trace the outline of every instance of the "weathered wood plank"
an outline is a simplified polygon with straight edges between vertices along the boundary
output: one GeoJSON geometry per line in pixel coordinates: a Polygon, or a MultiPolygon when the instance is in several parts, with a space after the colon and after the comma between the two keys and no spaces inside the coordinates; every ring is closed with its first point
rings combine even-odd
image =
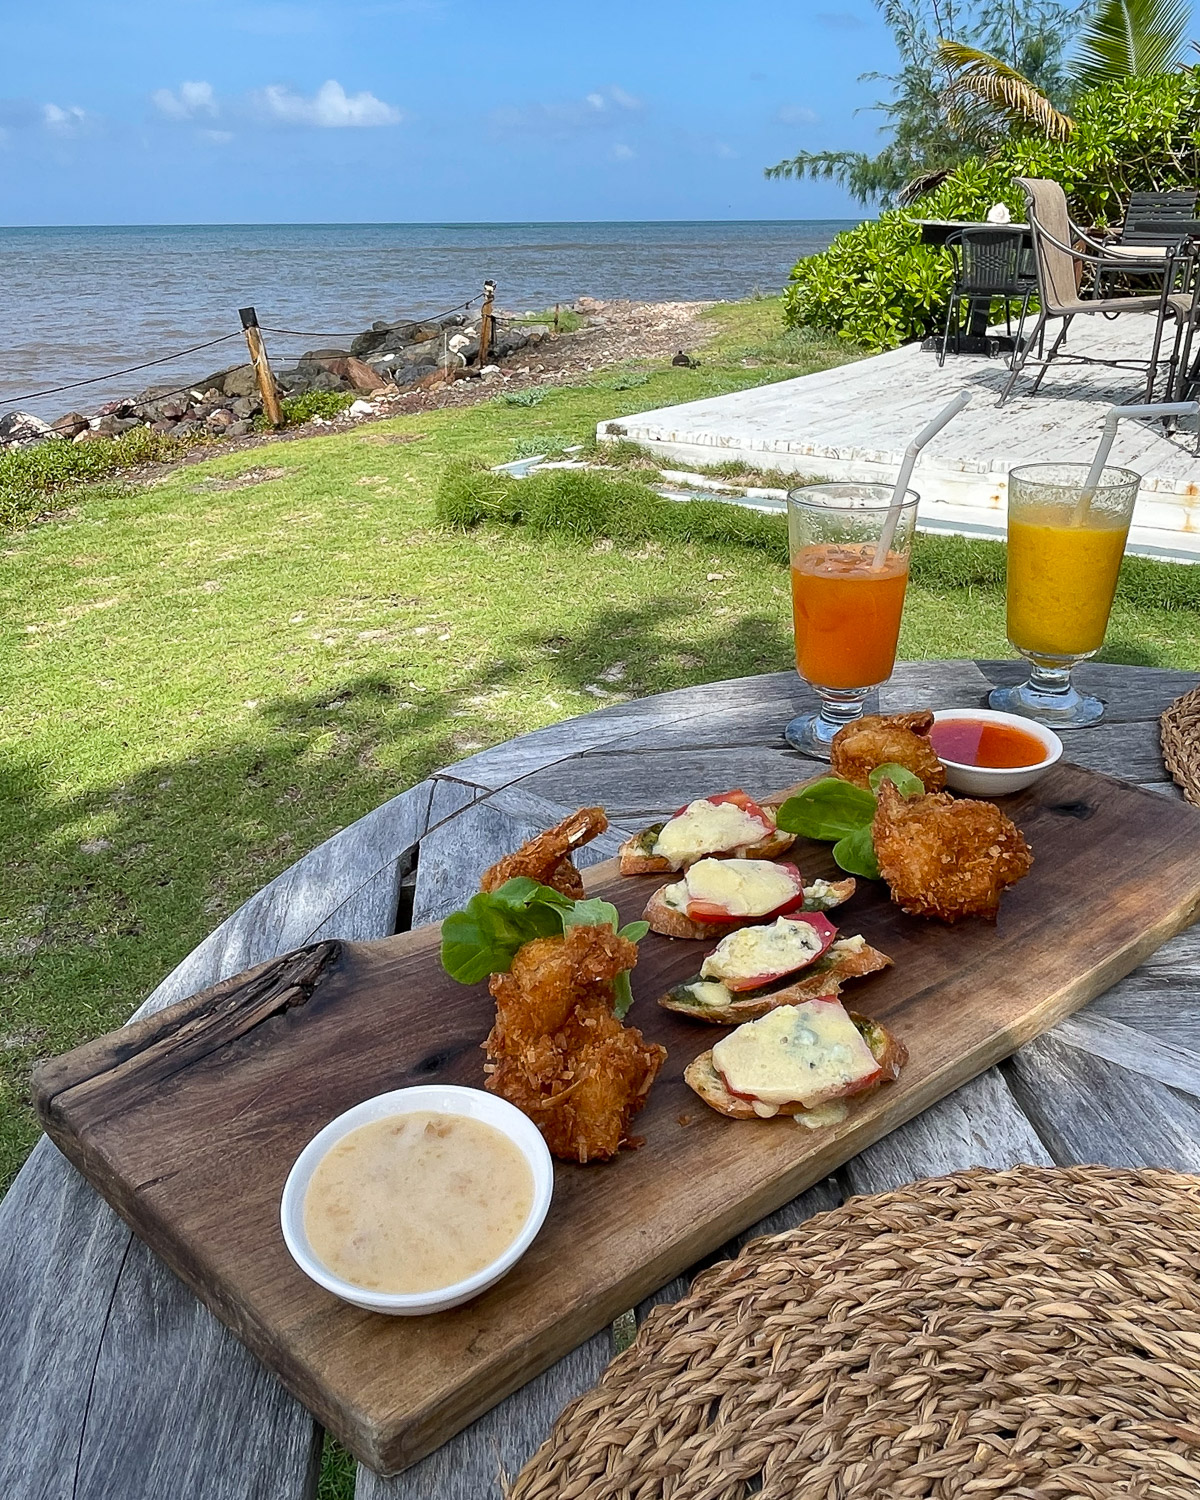
{"type": "Polygon", "coordinates": [[[1200,1101],[1200,1054],[1161,1042],[1117,1021],[1085,1011],[1061,1023],[1053,1032],[1056,1040],[1137,1073],[1159,1083],[1186,1093],[1200,1101]]]}
{"type": "Polygon", "coordinates": [[[924,1177],[941,1175],[974,1166],[1005,1167],[1021,1163],[1054,1164],[1032,1123],[1015,1099],[997,1068],[983,1073],[873,1145],[846,1164],[843,1173],[852,1193],[880,1192],[924,1177]]]}
{"type": "Polygon", "coordinates": [[[1200,929],[1198,925],[1178,935],[1142,963],[1138,968],[1092,1003],[1086,1014],[1110,1018],[1170,1046],[1200,1053],[1200,929]]]}
{"type": "MultiPolygon", "coordinates": [[[[431,831],[421,843],[413,911],[413,925],[437,921],[462,905],[478,888],[483,871],[529,839],[563,819],[585,801],[562,804],[533,793],[522,785],[479,798],[463,807],[458,814],[431,831]]],[[[577,852],[576,863],[581,869],[614,855],[625,834],[618,829],[612,829],[577,852]]]]}
{"type": "Polygon", "coordinates": [[[1004,1066],[1015,1096],[1059,1164],[1091,1162],[1126,1166],[1159,1165],[1191,1172],[1200,1171],[1200,1104],[1161,1084],[1056,1039],[1051,1032],[1031,1043],[1004,1066]]]}

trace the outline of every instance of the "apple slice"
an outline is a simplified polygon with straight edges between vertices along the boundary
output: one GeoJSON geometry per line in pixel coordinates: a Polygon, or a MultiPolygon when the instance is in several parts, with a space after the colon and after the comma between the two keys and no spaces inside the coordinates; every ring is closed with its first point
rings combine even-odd
{"type": "Polygon", "coordinates": [[[772,924],[743,928],[726,936],[705,960],[701,969],[701,978],[718,980],[733,994],[756,989],[810,966],[827,951],[837,937],[837,929],[820,913],[796,913],[791,916],[781,916],[772,924]]]}

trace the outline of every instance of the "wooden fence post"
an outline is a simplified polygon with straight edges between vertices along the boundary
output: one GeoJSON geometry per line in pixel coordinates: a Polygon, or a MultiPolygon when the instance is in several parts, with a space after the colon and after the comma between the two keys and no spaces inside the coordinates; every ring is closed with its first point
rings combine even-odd
{"type": "Polygon", "coordinates": [[[239,314],[246,339],[266,415],[272,426],[277,429],[283,427],[284,419],[278,397],[274,378],[260,332],[255,307],[239,309],[239,314]]]}
{"type": "Polygon", "coordinates": [[[495,281],[488,280],[484,282],[479,332],[479,363],[481,368],[489,363],[492,344],[494,300],[495,294],[495,281]]]}

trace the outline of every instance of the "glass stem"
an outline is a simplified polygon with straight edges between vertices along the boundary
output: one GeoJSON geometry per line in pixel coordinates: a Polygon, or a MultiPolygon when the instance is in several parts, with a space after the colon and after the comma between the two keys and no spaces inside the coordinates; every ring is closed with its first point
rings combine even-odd
{"type": "Polygon", "coordinates": [[[838,690],[821,687],[819,691],[821,698],[820,717],[838,730],[862,716],[864,705],[869,689],[852,689],[838,690]]]}
{"type": "Polygon", "coordinates": [[[1058,666],[1051,666],[1031,660],[1030,688],[1040,694],[1065,697],[1071,693],[1072,687],[1070,677],[1072,665],[1058,666]]]}

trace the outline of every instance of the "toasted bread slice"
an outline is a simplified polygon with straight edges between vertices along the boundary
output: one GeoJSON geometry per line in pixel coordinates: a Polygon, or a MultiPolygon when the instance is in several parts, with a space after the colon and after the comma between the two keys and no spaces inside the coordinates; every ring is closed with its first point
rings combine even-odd
{"type": "MultiPolygon", "coordinates": [[[[659,873],[680,873],[688,867],[682,865],[678,871],[663,857],[654,855],[651,851],[665,823],[661,822],[634,834],[622,844],[618,852],[620,873],[625,876],[659,873]]],[[[756,844],[725,851],[717,851],[701,857],[725,859],[772,859],[785,852],[794,843],[796,835],[777,830],[772,835],[756,844]]]]}
{"type": "MultiPolygon", "coordinates": [[[[682,911],[669,905],[663,898],[664,885],[650,896],[643,915],[653,931],[667,937],[710,941],[717,940],[738,928],[774,919],[774,915],[760,917],[734,918],[727,922],[702,922],[691,919],[682,911]]],[[[815,881],[805,887],[805,902],[791,914],[801,911],[828,911],[848,901],[857,887],[853,877],[838,881],[815,881]]]]}
{"type": "MultiPolygon", "coordinates": [[[[761,1119],[752,1102],[731,1094],[713,1063],[713,1054],[710,1048],[694,1060],[685,1070],[684,1080],[703,1101],[720,1114],[732,1119],[761,1119]]],[[[881,1024],[853,1012],[847,1012],[884,1072],[881,1078],[858,1093],[847,1096],[844,1102],[849,1106],[868,1096],[884,1083],[895,1080],[908,1059],[907,1048],[881,1024]]],[[[803,1104],[784,1104],[778,1108],[778,1115],[791,1116],[806,1113],[803,1104]]],[[[829,1123],[837,1123],[831,1116],[829,1123]]]]}
{"type": "Polygon", "coordinates": [[[657,1002],[661,1007],[699,1021],[728,1026],[756,1019],[781,1006],[823,997],[837,998],[846,979],[869,976],[891,965],[892,959],[859,939],[840,939],[812,965],[781,986],[734,994],[716,982],[697,979],[678,986],[657,1002]],[[721,992],[728,998],[721,1002],[721,992]],[[694,991],[691,986],[703,986],[694,991]]]}

